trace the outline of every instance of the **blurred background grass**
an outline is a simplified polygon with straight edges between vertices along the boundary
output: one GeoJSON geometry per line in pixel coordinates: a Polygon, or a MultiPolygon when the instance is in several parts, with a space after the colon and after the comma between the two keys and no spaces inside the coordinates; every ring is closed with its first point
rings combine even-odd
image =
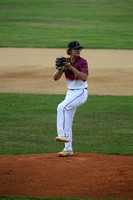
{"type": "Polygon", "coordinates": [[[94,0],[55,0],[36,0],[22,0],[24,1],[16,0],[0,0],[0,47],[33,47],[66,48],[67,43],[72,40],[79,40],[85,48],[112,48],[133,49],[133,1],[129,0],[100,0],[102,1],[94,0]]]}

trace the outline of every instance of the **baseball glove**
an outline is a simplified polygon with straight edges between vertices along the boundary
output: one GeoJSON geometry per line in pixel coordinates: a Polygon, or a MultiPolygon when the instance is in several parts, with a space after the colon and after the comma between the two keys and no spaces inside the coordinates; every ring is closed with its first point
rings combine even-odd
{"type": "Polygon", "coordinates": [[[70,67],[70,62],[66,59],[68,58],[62,57],[57,57],[55,63],[57,71],[58,70],[62,70],[63,71],[67,69],[68,69],[69,65],[70,67]]]}

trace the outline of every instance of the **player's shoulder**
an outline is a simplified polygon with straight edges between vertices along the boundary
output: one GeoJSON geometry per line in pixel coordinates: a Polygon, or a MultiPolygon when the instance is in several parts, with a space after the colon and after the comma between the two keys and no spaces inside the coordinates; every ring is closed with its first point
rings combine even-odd
{"type": "Polygon", "coordinates": [[[85,58],[81,57],[79,57],[80,62],[86,64],[87,64],[87,60],[85,58]]]}

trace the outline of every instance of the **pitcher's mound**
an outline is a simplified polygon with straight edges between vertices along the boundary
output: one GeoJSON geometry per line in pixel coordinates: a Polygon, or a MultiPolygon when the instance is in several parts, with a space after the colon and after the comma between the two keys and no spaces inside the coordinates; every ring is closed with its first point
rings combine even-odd
{"type": "Polygon", "coordinates": [[[8,156],[0,156],[0,195],[26,196],[27,197],[39,197],[80,198],[115,198],[124,199],[126,198],[133,199],[133,156],[125,156],[107,155],[101,154],[79,153],[74,153],[74,155],[69,157],[59,157],[54,153],[52,154],[26,155],[8,156]]]}

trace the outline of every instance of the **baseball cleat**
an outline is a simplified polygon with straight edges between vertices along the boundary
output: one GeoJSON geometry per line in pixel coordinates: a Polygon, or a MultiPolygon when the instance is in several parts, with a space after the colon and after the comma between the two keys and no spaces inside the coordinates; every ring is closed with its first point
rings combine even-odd
{"type": "Polygon", "coordinates": [[[59,152],[58,155],[61,157],[72,156],[73,154],[73,152],[71,151],[61,151],[63,152],[59,152]]]}
{"type": "Polygon", "coordinates": [[[56,141],[63,142],[69,142],[69,140],[70,142],[69,137],[65,136],[67,137],[63,136],[58,136],[57,138],[56,136],[56,141]]]}

